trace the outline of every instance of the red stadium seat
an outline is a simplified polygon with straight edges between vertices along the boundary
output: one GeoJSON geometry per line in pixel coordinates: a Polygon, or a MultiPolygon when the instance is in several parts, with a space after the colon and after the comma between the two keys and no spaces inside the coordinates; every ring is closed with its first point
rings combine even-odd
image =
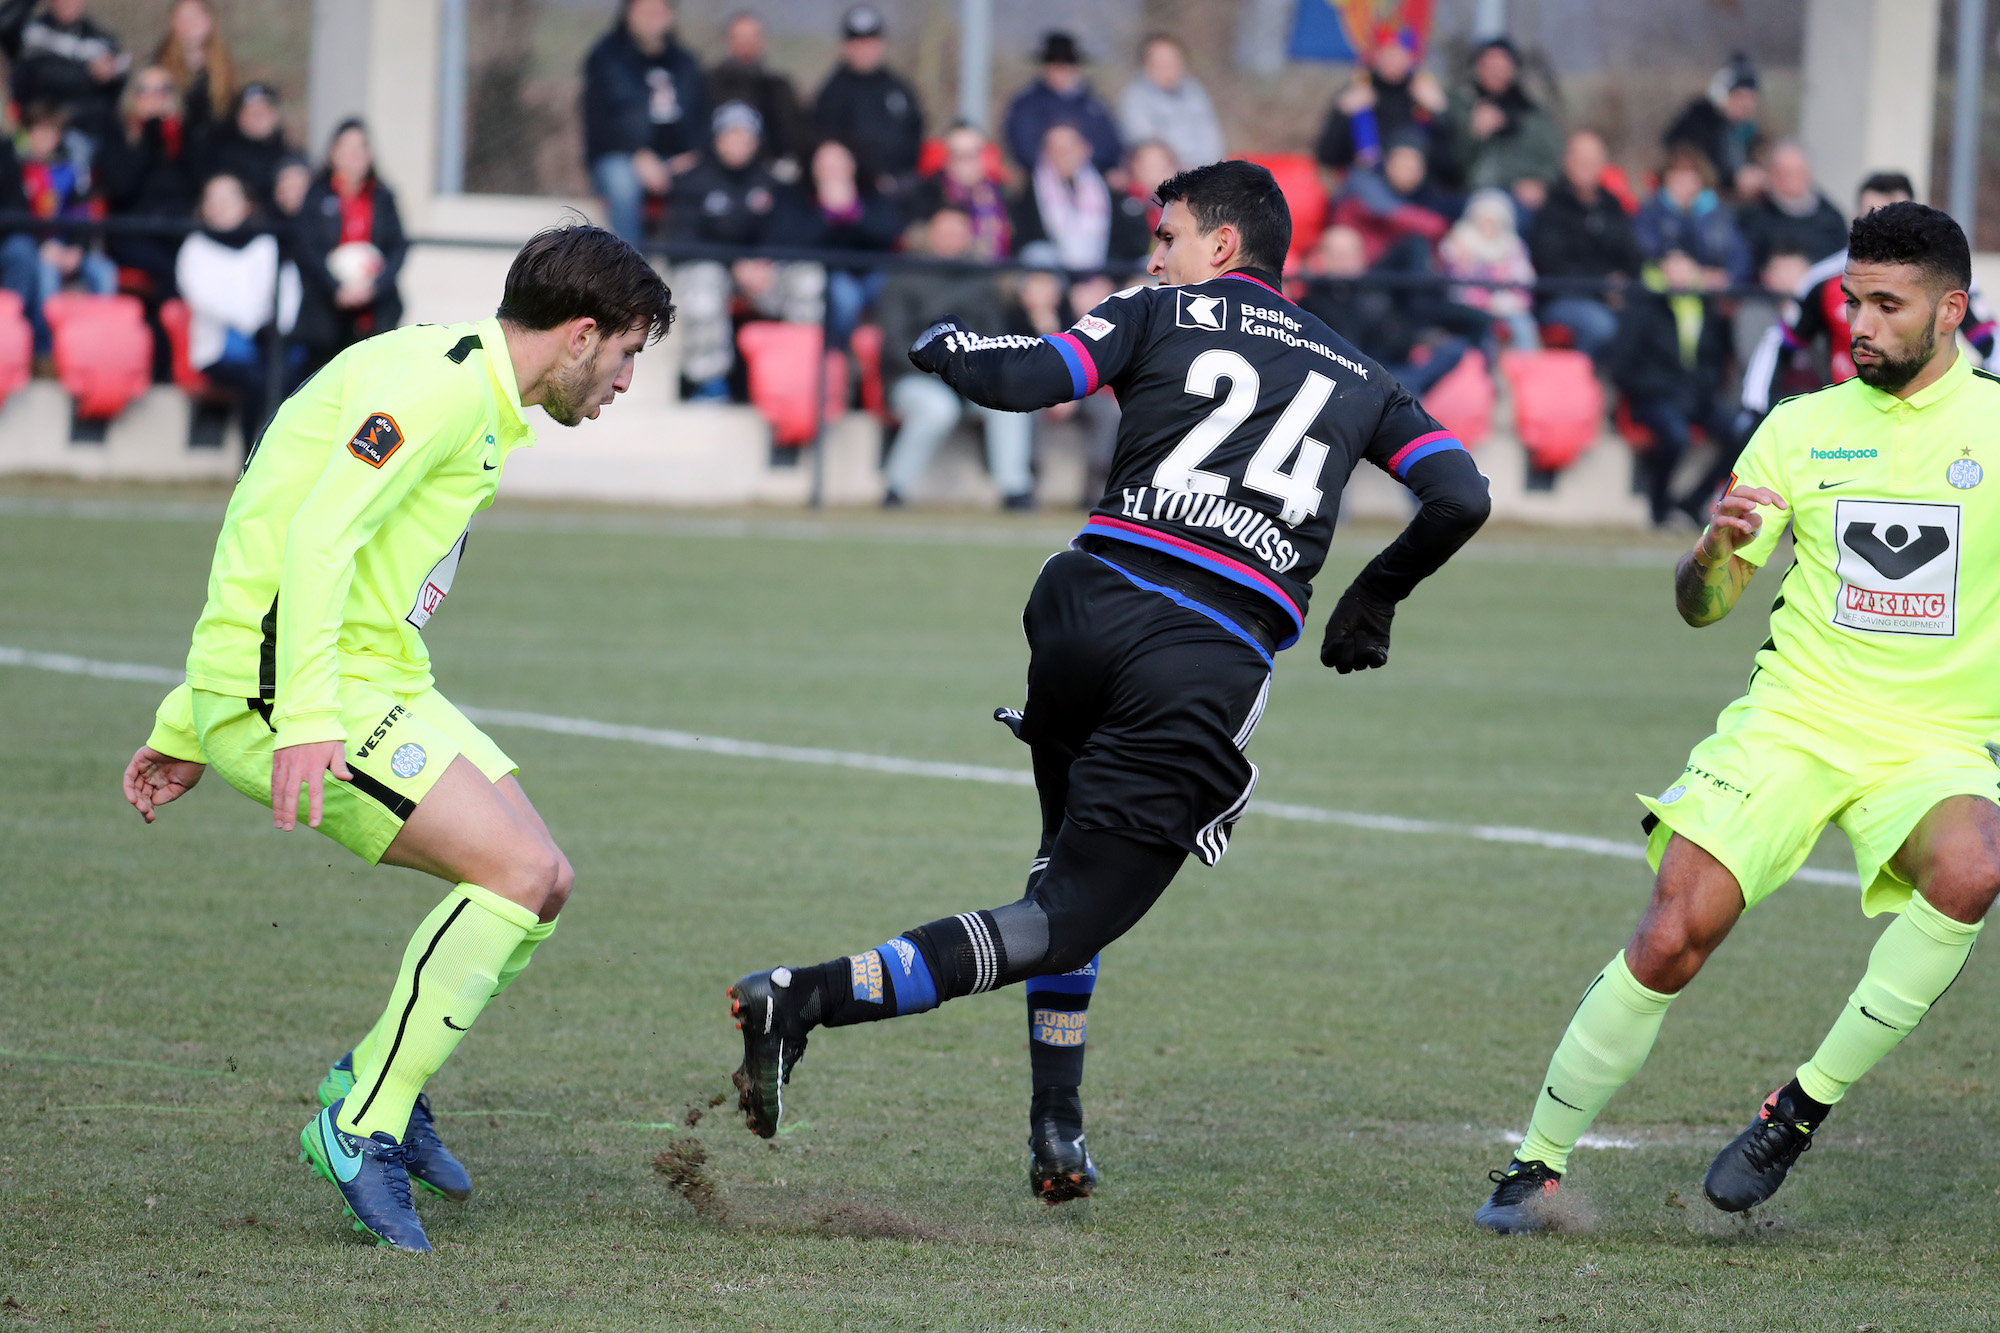
{"type": "Polygon", "coordinates": [[[1472,348],[1454,368],[1439,380],[1423,398],[1424,408],[1469,449],[1477,446],[1490,432],[1497,393],[1483,353],[1472,348]]]}
{"type": "Polygon", "coordinates": [[[18,294],[8,289],[0,288],[0,404],[28,382],[32,372],[32,330],[26,318],[22,301],[18,294]]]}
{"type": "Polygon", "coordinates": [[[82,420],[107,421],[119,416],[131,402],[146,392],[151,382],[152,334],[145,324],[142,304],[136,297],[59,293],[44,302],[43,313],[52,331],[54,360],[58,380],[75,401],[76,414],[82,420]]]}
{"type": "Polygon", "coordinates": [[[746,365],[750,401],[771,424],[774,443],[786,446],[802,446],[815,440],[822,421],[842,414],[847,396],[847,359],[838,352],[825,352],[825,399],[817,413],[814,406],[815,378],[811,368],[822,358],[822,331],[819,325],[756,321],[743,325],[736,338],[746,365]]]}
{"type": "Polygon", "coordinates": [[[161,303],[159,319],[169,341],[173,379],[175,384],[192,396],[203,397],[213,390],[206,376],[191,366],[190,355],[190,335],[191,313],[185,302],[177,298],[161,303]]]}
{"type": "Polygon", "coordinates": [[[855,360],[862,408],[879,418],[887,418],[887,409],[882,369],[884,336],[880,326],[864,324],[856,328],[849,341],[849,350],[855,360]]]}
{"type": "Polygon", "coordinates": [[[1329,199],[1317,161],[1310,154],[1296,153],[1248,155],[1243,159],[1260,165],[1271,171],[1286,200],[1292,219],[1292,244],[1287,260],[1287,268],[1297,267],[1318,242],[1327,218],[1329,199]]]}
{"type": "Polygon", "coordinates": [[[1613,411],[1613,426],[1616,431],[1637,454],[1650,450],[1654,442],[1653,432],[1634,418],[1626,398],[1621,394],[1616,400],[1613,411]]]}
{"type": "Polygon", "coordinates": [[[1501,369],[1512,388],[1516,431],[1535,468],[1551,474],[1570,465],[1600,437],[1606,415],[1603,393],[1588,355],[1574,350],[1544,350],[1540,351],[1508,351],[1501,356],[1501,369]]]}

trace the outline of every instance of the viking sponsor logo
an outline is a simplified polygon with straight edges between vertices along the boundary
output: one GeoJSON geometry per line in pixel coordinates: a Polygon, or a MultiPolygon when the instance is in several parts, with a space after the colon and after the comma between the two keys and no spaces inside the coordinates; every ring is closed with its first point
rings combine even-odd
{"type": "Polygon", "coordinates": [[[353,455],[374,468],[381,469],[404,441],[404,437],[393,417],[385,413],[372,413],[364,421],[347,447],[353,455]]]}
{"type": "Polygon", "coordinates": [[[412,607],[404,619],[414,627],[422,630],[449,593],[469,535],[469,531],[463,533],[448,553],[433,566],[418,591],[412,607]]]}
{"type": "Polygon", "coordinates": [[[1836,572],[1840,581],[1832,623],[1855,631],[1954,638],[1961,510],[1958,505],[1845,499],[1836,502],[1834,525],[1838,553],[1836,572]]]}
{"type": "Polygon", "coordinates": [[[1219,332],[1225,329],[1228,319],[1228,304],[1225,298],[1205,295],[1184,290],[1177,293],[1177,326],[1219,332]]]}
{"type": "Polygon", "coordinates": [[[872,949],[861,955],[849,956],[852,993],[854,1000],[878,1004],[882,1003],[884,994],[882,962],[879,950],[872,949]]]}
{"type": "Polygon", "coordinates": [[[1033,1011],[1031,1022],[1032,1039],[1046,1045],[1061,1047],[1079,1047],[1085,1044],[1087,1025],[1087,1013],[1037,1008],[1033,1011]]]}
{"type": "MultiPolygon", "coordinates": [[[[1222,497],[1181,490],[1163,490],[1152,487],[1124,488],[1121,516],[1133,521],[1161,526],[1174,522],[1187,529],[1215,529],[1266,564],[1274,572],[1285,573],[1300,563],[1304,554],[1282,535],[1284,531],[1273,518],[1248,505],[1232,502],[1222,497]]],[[[1210,545],[1227,545],[1210,538],[1210,545]]]]}
{"type": "Polygon", "coordinates": [[[392,707],[358,750],[355,758],[362,759],[367,758],[398,720],[406,715],[406,710],[401,704],[392,707]]]}

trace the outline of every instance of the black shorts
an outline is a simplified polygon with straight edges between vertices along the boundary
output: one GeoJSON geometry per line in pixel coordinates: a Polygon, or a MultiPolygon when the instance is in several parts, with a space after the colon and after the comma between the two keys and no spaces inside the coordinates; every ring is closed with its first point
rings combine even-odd
{"type": "Polygon", "coordinates": [[[1033,749],[1047,840],[1065,817],[1081,828],[1138,835],[1174,845],[1213,866],[1227,850],[1230,829],[1246,808],[1259,772],[1243,753],[1268,700],[1271,666],[1267,651],[1233,621],[1170,589],[1140,586],[1149,580],[1082,551],[1066,551],[1046,562],[1022,618],[1031,650],[1027,699],[1019,734],[1033,749]]]}

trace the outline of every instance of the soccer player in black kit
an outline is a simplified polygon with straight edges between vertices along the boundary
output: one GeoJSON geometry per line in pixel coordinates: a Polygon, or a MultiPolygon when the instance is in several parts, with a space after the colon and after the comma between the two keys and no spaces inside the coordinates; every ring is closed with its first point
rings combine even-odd
{"type": "Polygon", "coordinates": [[[1278,290],[1291,229],[1288,207],[1268,170],[1229,160],[1180,173],[1157,191],[1164,208],[1150,269],[1165,285],[1118,292],[1059,335],[987,336],[944,321],[924,332],[909,356],[979,405],[1023,413],[1113,388],[1123,413],[1107,491],[1071,547],[1045,563],[1023,613],[1031,653],[1025,709],[998,714],[1031,749],[1044,826],[1024,897],[1002,906],[944,917],[849,957],[749,974],[729,990],[746,1050],[735,1080],[749,1128],[770,1138],[809,1031],[919,1013],[958,997],[1030,980],[1031,1002],[1048,1010],[1031,1120],[1031,1185],[1050,1203],[1088,1193],[1095,1178],[1082,1136],[1080,1014],[1095,956],[1147,913],[1189,855],[1214,866],[1251,797],[1258,771],[1243,752],[1266,706],[1274,655],[1301,637],[1313,577],[1325,559],[1347,477],[1365,459],[1406,483],[1422,503],[1408,527],[1355,578],[1328,618],[1320,660],[1342,673],[1385,665],[1394,608],[1472,536],[1489,512],[1486,483],[1462,445],[1380,367],[1278,290]]]}

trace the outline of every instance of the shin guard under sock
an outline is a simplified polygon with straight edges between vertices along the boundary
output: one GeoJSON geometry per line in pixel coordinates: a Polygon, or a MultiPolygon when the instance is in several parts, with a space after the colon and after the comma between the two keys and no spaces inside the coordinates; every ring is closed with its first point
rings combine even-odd
{"type": "Polygon", "coordinates": [[[1099,958],[1095,957],[1084,967],[1063,975],[1035,977],[1026,982],[1032,1088],[1031,1120],[1053,1116],[1068,1137],[1082,1133],[1080,1089],[1085,1062],[1088,1008],[1099,970],[1099,958]]]}
{"type": "Polygon", "coordinates": [[[461,884],[425,919],[406,950],[399,976],[365,1063],[356,1059],[356,1083],[343,1102],[338,1128],[364,1138],[382,1130],[401,1141],[413,1105],[425,1082],[444,1062],[497,989],[499,973],[536,922],[536,914],[477,885],[461,884]]]}
{"type": "Polygon", "coordinates": [[[1796,1072],[1798,1085],[1813,1100],[1829,1105],[1839,1102],[1851,1086],[1912,1031],[1963,969],[1982,926],[1962,923],[1944,915],[1919,895],[1913,895],[1906,910],[1884,930],[1871,952],[1868,967],[1844,1009],[1812,1058],[1796,1072]]]}
{"type": "Polygon", "coordinates": [[[1612,1096],[1637,1072],[1648,1055],[1673,996],[1650,990],[1634,978],[1621,951],[1587,989],[1552,1060],[1526,1134],[1514,1157],[1521,1162],[1538,1161],[1557,1172],[1566,1170],[1568,1157],[1575,1144],[1612,1096]]]}

